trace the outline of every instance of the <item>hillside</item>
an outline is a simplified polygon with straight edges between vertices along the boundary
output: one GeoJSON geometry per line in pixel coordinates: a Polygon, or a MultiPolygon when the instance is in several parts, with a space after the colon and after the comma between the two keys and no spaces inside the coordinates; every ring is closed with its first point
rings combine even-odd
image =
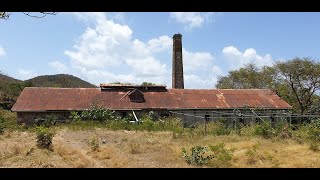
{"type": "Polygon", "coordinates": [[[55,75],[48,75],[38,76],[34,78],[25,81],[31,82],[33,87],[52,87],[71,88],[93,88],[98,87],[85,81],[77,77],[71,75],[65,74],[59,74],[55,75]]]}
{"type": "Polygon", "coordinates": [[[0,73],[0,109],[10,109],[13,105],[20,94],[24,87],[50,87],[73,88],[93,88],[98,87],[85,81],[77,77],[71,75],[65,74],[49,75],[39,76],[28,80],[22,81],[0,73]]]}
{"type": "Polygon", "coordinates": [[[0,84],[7,83],[11,83],[22,82],[22,81],[11,77],[0,73],[0,84]]]}

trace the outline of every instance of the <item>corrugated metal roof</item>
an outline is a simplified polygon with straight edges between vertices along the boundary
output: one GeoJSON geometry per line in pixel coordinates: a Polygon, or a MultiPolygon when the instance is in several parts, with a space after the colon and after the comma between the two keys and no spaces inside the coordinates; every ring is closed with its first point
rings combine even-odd
{"type": "Polygon", "coordinates": [[[233,89],[210,89],[206,90],[202,89],[169,89],[165,92],[143,92],[145,102],[141,103],[131,102],[128,96],[123,96],[128,92],[110,91],[102,92],[100,88],[52,88],[28,87],[23,90],[12,109],[12,111],[48,111],[71,110],[81,110],[88,109],[91,103],[100,103],[104,108],[117,110],[124,109],[193,109],[197,108],[202,109],[229,109],[249,107],[254,108],[279,109],[290,109],[291,106],[270,90],[264,89],[241,89],[237,90],[233,89]]]}

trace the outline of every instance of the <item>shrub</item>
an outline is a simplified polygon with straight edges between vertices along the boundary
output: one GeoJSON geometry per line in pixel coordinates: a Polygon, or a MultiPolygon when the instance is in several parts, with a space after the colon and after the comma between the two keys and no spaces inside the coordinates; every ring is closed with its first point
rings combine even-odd
{"type": "Polygon", "coordinates": [[[81,116],[80,116],[79,112],[75,111],[71,111],[70,114],[69,118],[74,121],[80,121],[81,120],[81,116]]]}
{"type": "Polygon", "coordinates": [[[37,145],[39,148],[46,149],[52,149],[52,139],[54,135],[54,132],[48,128],[42,126],[38,126],[37,128],[36,126],[37,141],[37,145]]]}
{"type": "Polygon", "coordinates": [[[83,113],[77,114],[79,113],[74,112],[71,114],[71,118],[74,120],[80,120],[78,119],[84,120],[88,120],[99,121],[114,120],[118,118],[115,116],[113,111],[109,110],[106,109],[99,105],[96,105],[92,104],[88,110],[81,112],[83,113]]]}
{"type": "Polygon", "coordinates": [[[264,122],[261,124],[256,126],[254,135],[259,135],[263,137],[264,138],[271,138],[277,135],[277,131],[273,128],[272,127],[270,122],[264,122]]]}
{"type": "Polygon", "coordinates": [[[187,163],[194,165],[202,166],[203,165],[207,164],[209,160],[213,159],[215,157],[212,155],[205,156],[204,154],[208,151],[208,148],[206,147],[200,146],[196,146],[191,148],[191,154],[188,154],[185,148],[182,148],[182,154],[185,159],[187,163]]]}
{"type": "Polygon", "coordinates": [[[0,110],[0,119],[2,116],[3,120],[3,123],[1,123],[2,125],[2,129],[4,128],[8,130],[24,130],[18,126],[17,127],[16,114],[17,113],[6,110],[0,110]]]}
{"type": "Polygon", "coordinates": [[[231,159],[232,161],[234,149],[226,149],[224,143],[220,143],[216,145],[211,145],[209,146],[210,150],[214,153],[214,156],[217,161],[217,163],[215,163],[215,166],[229,166],[230,164],[231,159]]]}
{"type": "Polygon", "coordinates": [[[0,114],[0,134],[3,134],[4,132],[5,127],[5,123],[4,116],[3,118],[0,114]]]}
{"type": "Polygon", "coordinates": [[[308,130],[307,132],[309,137],[311,141],[315,142],[319,142],[320,140],[320,120],[318,119],[314,120],[312,120],[310,124],[307,125],[308,130]]]}
{"type": "Polygon", "coordinates": [[[92,137],[89,141],[89,143],[88,143],[91,148],[92,151],[97,151],[99,149],[100,145],[98,138],[96,136],[92,137]]]}
{"type": "Polygon", "coordinates": [[[36,118],[33,123],[34,124],[38,126],[40,126],[49,127],[57,124],[58,123],[58,119],[56,115],[54,114],[49,114],[51,115],[46,115],[46,117],[42,119],[43,118],[36,118]]]}

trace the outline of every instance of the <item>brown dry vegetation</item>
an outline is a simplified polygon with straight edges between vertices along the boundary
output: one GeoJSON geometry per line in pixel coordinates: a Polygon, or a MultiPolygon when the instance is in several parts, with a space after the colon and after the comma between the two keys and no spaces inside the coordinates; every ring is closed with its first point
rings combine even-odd
{"type": "Polygon", "coordinates": [[[36,145],[36,136],[33,132],[27,131],[6,131],[0,138],[0,167],[199,167],[187,164],[181,153],[182,146],[188,150],[192,147],[198,145],[204,146],[213,145],[220,143],[224,143],[226,148],[234,148],[233,157],[230,163],[226,164],[220,163],[214,163],[215,159],[205,167],[320,167],[320,152],[310,150],[308,144],[300,143],[291,139],[283,139],[277,138],[269,139],[265,139],[258,137],[239,136],[235,135],[217,136],[209,135],[205,137],[176,137],[170,132],[124,131],[126,130],[113,131],[102,128],[97,128],[90,130],[73,131],[66,128],[59,128],[56,133],[53,139],[53,151],[38,149],[36,145]],[[99,148],[93,151],[91,142],[94,137],[99,144],[99,148]]]}

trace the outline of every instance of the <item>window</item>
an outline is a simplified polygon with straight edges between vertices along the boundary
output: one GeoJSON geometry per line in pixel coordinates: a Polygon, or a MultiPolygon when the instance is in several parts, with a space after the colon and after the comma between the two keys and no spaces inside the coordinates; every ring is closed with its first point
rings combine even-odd
{"type": "Polygon", "coordinates": [[[123,118],[127,117],[127,112],[121,112],[121,117],[123,118]]]}
{"type": "Polygon", "coordinates": [[[205,115],[205,119],[207,123],[208,122],[210,117],[210,115],[205,115]]]}

